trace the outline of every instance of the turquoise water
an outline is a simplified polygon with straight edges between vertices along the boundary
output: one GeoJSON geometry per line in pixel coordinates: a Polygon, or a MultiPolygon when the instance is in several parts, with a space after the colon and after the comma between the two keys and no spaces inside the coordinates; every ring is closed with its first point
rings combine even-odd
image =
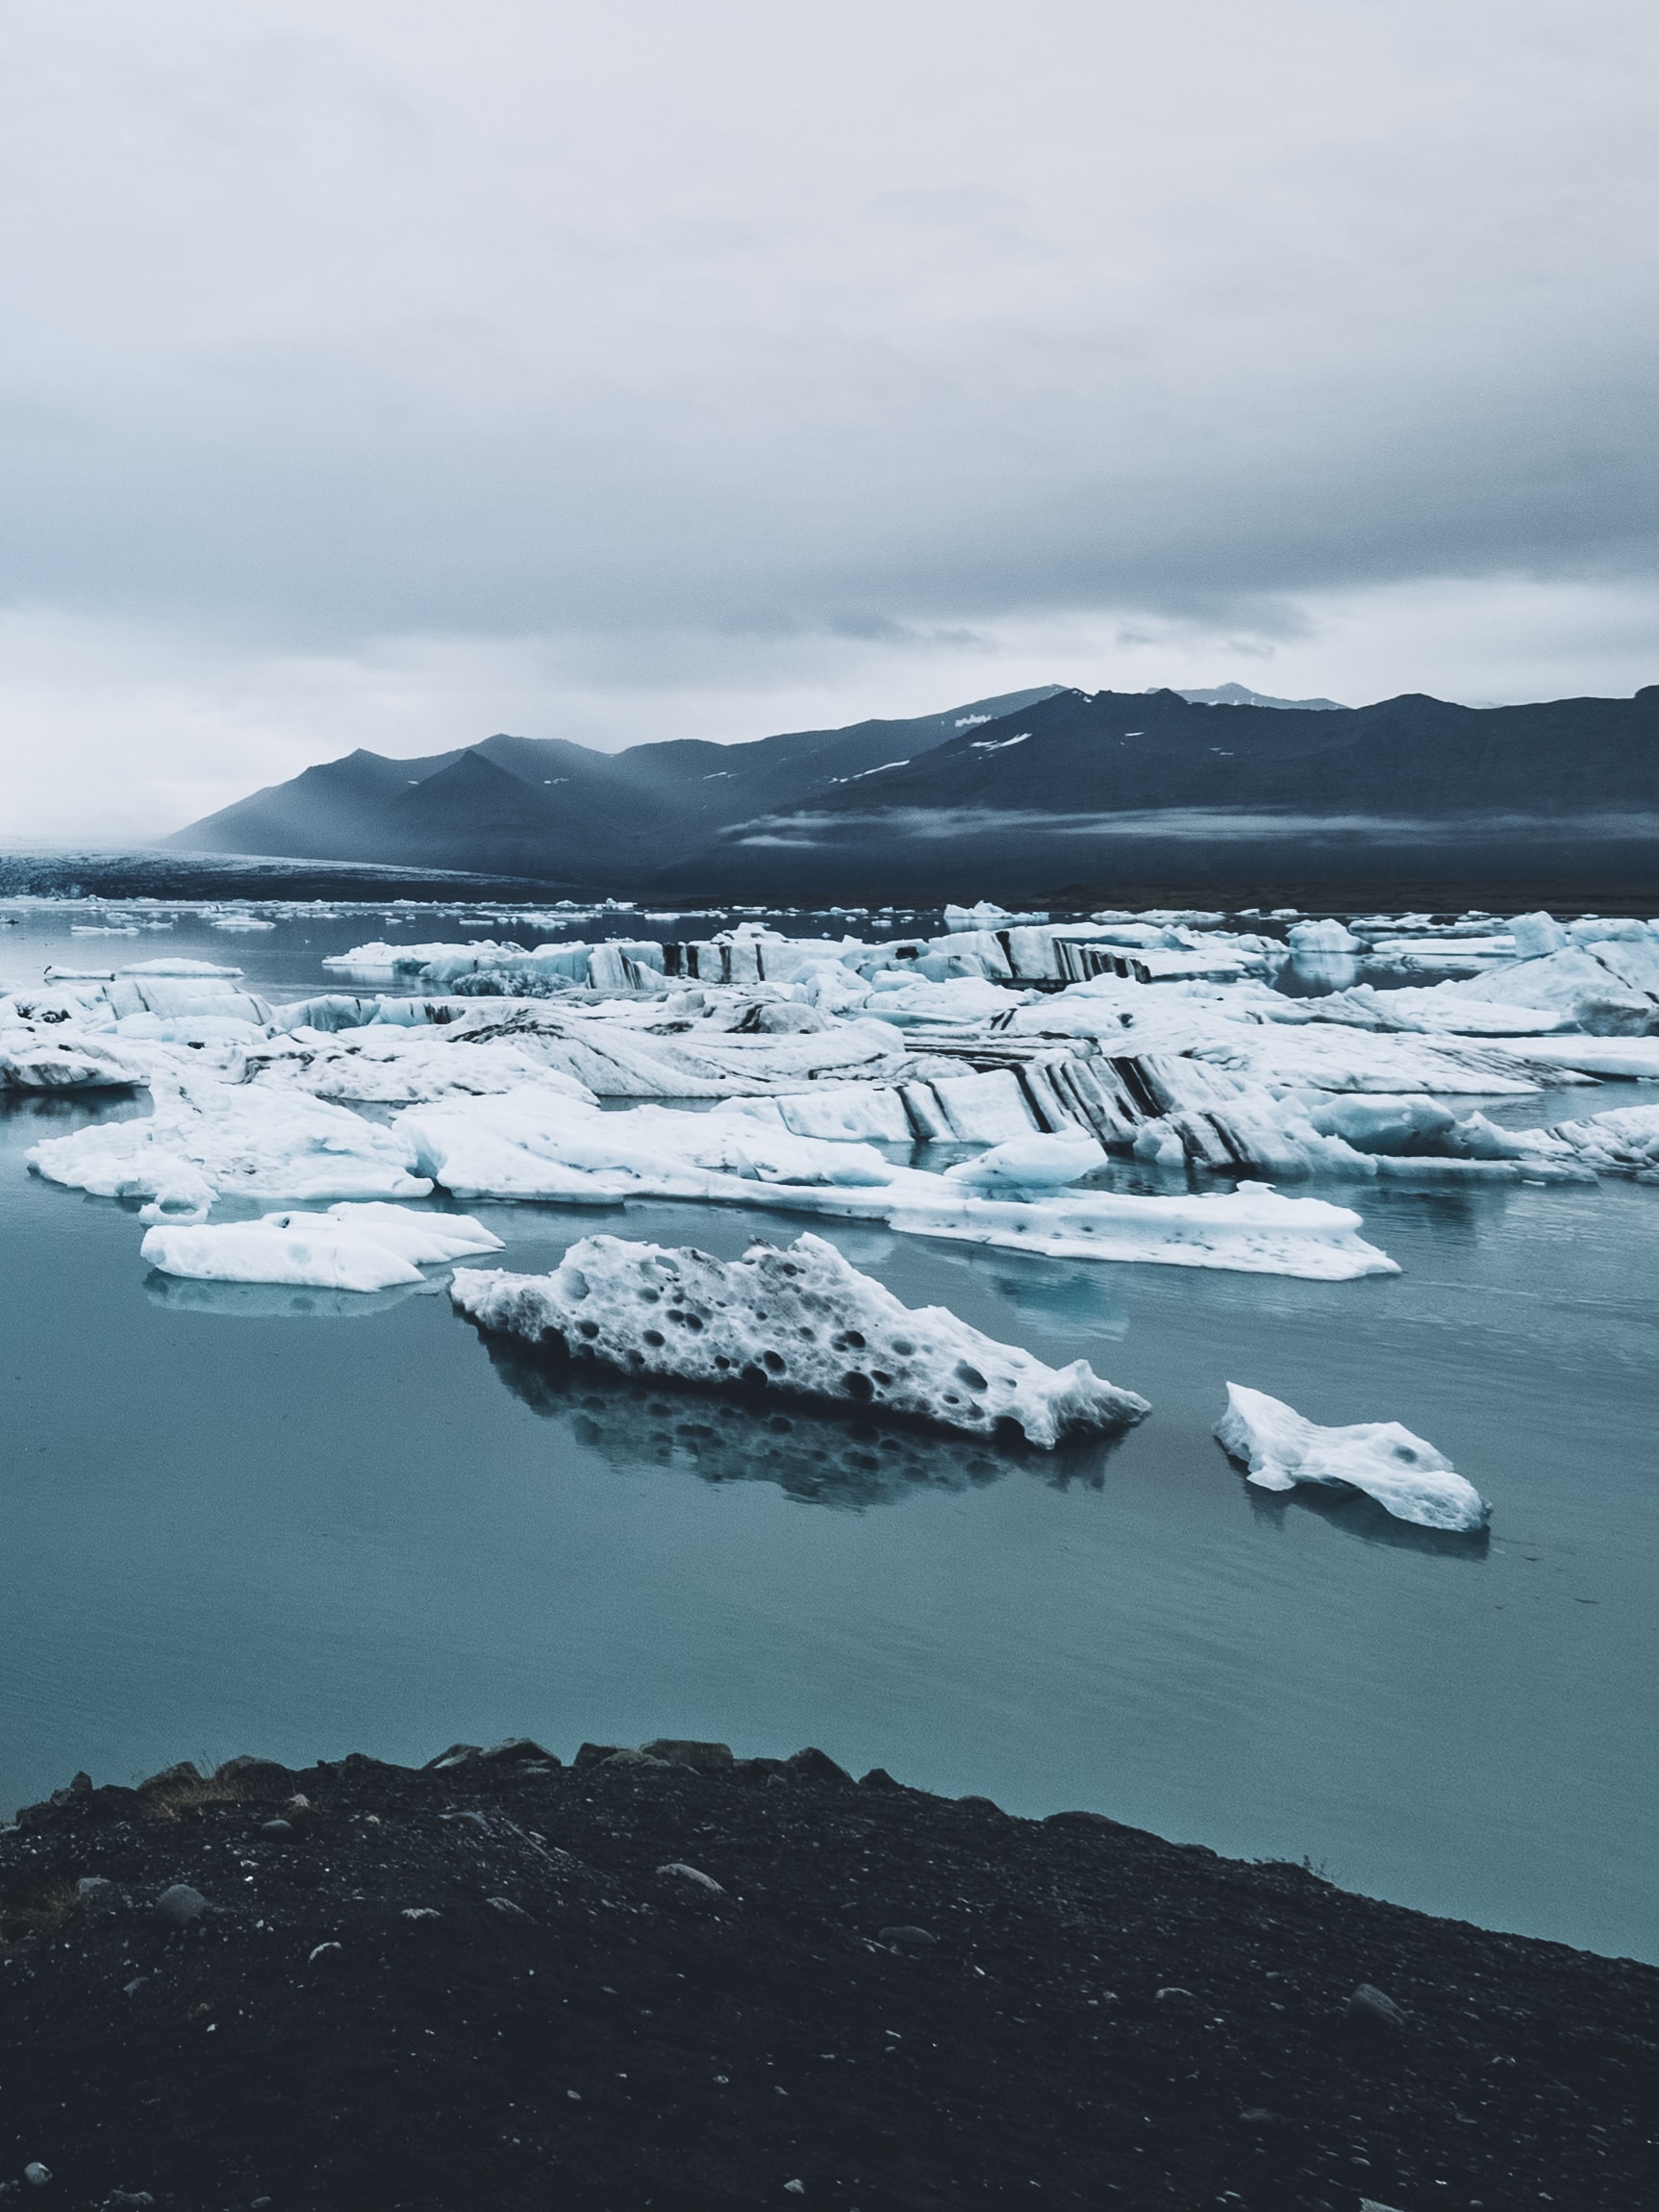
{"type": "MultiPolygon", "coordinates": [[[[9,1572],[0,1662],[0,1806],[32,1799],[85,1765],[98,1780],[129,1780],[179,1756],[428,1756],[450,1741],[531,1732],[567,1754],[578,1741],[709,1734],[750,1752],[818,1743],[846,1764],[1035,1813],[1076,1804],[1236,1854],[1308,1857],[1344,1885],[1491,1924],[1659,1960],[1655,1395],[1657,1191],[1627,1185],[1353,1194],[1402,1275],[1337,1286],[1150,1267],[1061,1265],[827,1224],[826,1233],[910,1303],[936,1301],[1054,1362],[1078,1356],[1153,1400],[1153,1418],[1123,1441],[1048,1459],[584,1381],[496,1359],[438,1294],[367,1299],[162,1283],[141,1266],[134,1211],[41,1184],[22,1168],[26,1145],[88,1119],[83,1107],[25,1104],[0,1112],[0,1517],[9,1572]],[[1494,1503],[1488,1541],[1432,1538],[1371,1508],[1252,1493],[1209,1438],[1229,1378],[1270,1391],[1320,1421],[1395,1417],[1437,1443],[1494,1503]]],[[[660,1205],[618,1213],[484,1206],[515,1269],[550,1267],[569,1241],[601,1227],[735,1254],[750,1233],[791,1237],[797,1222],[660,1205]]],[[[122,960],[199,947],[176,937],[81,942],[122,960]]],[[[255,971],[262,955],[214,934],[210,947],[255,971]]],[[[1571,1102],[1628,1103],[1649,1087],[1621,1086],[1571,1102]]],[[[38,977],[38,940],[13,972],[38,977]]]]}

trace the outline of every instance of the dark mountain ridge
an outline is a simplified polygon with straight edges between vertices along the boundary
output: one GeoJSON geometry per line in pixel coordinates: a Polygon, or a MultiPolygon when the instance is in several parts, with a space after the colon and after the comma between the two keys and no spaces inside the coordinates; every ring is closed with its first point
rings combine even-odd
{"type": "Polygon", "coordinates": [[[1627,699],[1585,698],[1478,710],[1411,693],[1362,708],[1311,711],[1194,701],[1171,690],[1136,694],[1049,688],[976,702],[938,716],[787,734],[740,746],[673,740],[605,756],[566,741],[499,736],[425,761],[390,762],[361,751],[227,809],[169,840],[174,849],[340,859],[519,874],[574,892],[762,900],[1015,897],[1155,882],[1227,893],[1272,881],[1462,880],[1474,887],[1545,874],[1556,882],[1659,887],[1659,685],[1627,699]]]}
{"type": "Polygon", "coordinates": [[[339,859],[533,875],[541,881],[585,890],[641,879],[711,836],[757,814],[827,797],[839,781],[960,735],[963,728],[1042,701],[1054,686],[978,700],[939,715],[786,734],[734,746],[688,739],[648,743],[610,756],[567,741],[497,734],[473,746],[421,760],[394,761],[362,750],[266,790],[199,821],[165,842],[170,850],[339,859]]]}

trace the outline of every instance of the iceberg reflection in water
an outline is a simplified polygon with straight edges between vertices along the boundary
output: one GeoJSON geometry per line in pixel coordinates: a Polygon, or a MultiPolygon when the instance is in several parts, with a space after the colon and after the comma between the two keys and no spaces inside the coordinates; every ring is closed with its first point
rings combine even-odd
{"type": "Polygon", "coordinates": [[[444,1279],[365,1293],[305,1286],[205,1280],[168,1275],[153,1269],[143,1280],[148,1300],[175,1312],[190,1312],[222,1318],[260,1320],[275,1319],[330,1320],[369,1317],[380,1314],[411,1297],[443,1291],[444,1279]]]}
{"type": "Polygon", "coordinates": [[[1298,1514],[1312,1514],[1335,1530],[1357,1537],[1370,1546],[1433,1555],[1451,1561],[1478,1564],[1486,1560],[1493,1545],[1490,1524],[1467,1531],[1428,1528],[1394,1519],[1379,1503],[1360,1493],[1301,1484],[1289,1493],[1265,1492],[1243,1481],[1239,1488],[1249,1508],[1253,1526],[1285,1530],[1288,1521],[1298,1514]]]}
{"type": "Polygon", "coordinates": [[[532,1350],[512,1339],[480,1332],[492,1366],[507,1388],[539,1416],[563,1424],[577,1443],[618,1470],[634,1471],[643,1463],[685,1471],[711,1483],[769,1481],[799,1500],[855,1511],[894,1501],[918,1490],[961,1492],[987,1486],[1017,1470],[1039,1473],[1055,1488],[1083,1483],[1098,1488],[1119,1437],[1095,1437],[1045,1452],[1017,1445],[1000,1446],[893,1420],[734,1393],[645,1383],[532,1350]]]}

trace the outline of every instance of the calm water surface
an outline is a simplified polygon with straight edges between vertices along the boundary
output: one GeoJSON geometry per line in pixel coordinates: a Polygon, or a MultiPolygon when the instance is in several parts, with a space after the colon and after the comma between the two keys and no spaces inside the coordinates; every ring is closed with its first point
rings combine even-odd
{"type": "MultiPolygon", "coordinates": [[[[1236,1854],[1309,1857],[1344,1885],[1483,1923],[1659,1960],[1655,1376],[1657,1189],[1364,1190],[1354,1199],[1403,1275],[1337,1286],[1149,1267],[1063,1265],[816,1223],[909,1303],[936,1301],[1054,1362],[1078,1356],[1153,1400],[1154,1417],[1118,1446],[1018,1459],[955,1442],[742,1410],[496,1361],[439,1293],[366,1299],[162,1282],[141,1266],[134,1210],[45,1186],[23,1169],[27,1145],[88,1119],[82,1107],[24,1104],[0,1113],[0,1513],[10,1563],[0,1661],[0,1805],[38,1797],[78,1767],[126,1781],[180,1756],[427,1756],[450,1741],[531,1732],[567,1754],[582,1737],[721,1736],[743,1753],[818,1743],[844,1763],[1035,1813],[1076,1804],[1236,1854]],[[1443,1447],[1495,1505],[1489,1542],[1436,1538],[1391,1521],[1366,1501],[1320,1505],[1250,1492],[1209,1437],[1229,1378],[1270,1391],[1320,1421],[1397,1417],[1443,1447]]],[[[736,1254],[750,1233],[788,1238],[800,1224],[767,1215],[662,1206],[611,1212],[483,1206],[510,1266],[538,1269],[598,1226],[736,1254]]],[[[252,983],[315,988],[317,955],[368,933],[358,918],[266,946],[207,931],[49,946],[89,968],[178,949],[242,963],[252,983]]],[[[43,941],[33,925],[0,940],[0,974],[37,981],[43,941]]],[[[1526,1120],[1652,1094],[1622,1086],[1508,1110],[1526,1120]]]]}

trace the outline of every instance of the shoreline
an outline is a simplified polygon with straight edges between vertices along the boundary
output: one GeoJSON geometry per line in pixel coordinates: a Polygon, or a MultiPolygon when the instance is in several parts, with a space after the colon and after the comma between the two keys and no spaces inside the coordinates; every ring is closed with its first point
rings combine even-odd
{"type": "Polygon", "coordinates": [[[936,1798],[876,1770],[857,1782],[819,1751],[736,1762],[722,1745],[584,1746],[570,1765],[525,1742],[453,1747],[420,1770],[352,1756],[301,1771],[244,1757],[205,1775],[180,1765],[131,1790],[77,1780],[0,1833],[0,2192],[38,2164],[63,2206],[331,2207],[342,2212],[460,2212],[463,2206],[733,2207],[805,2199],[859,2211],[1018,2201],[1329,2212],[1557,2204],[1587,2212],[1659,2199],[1649,2101],[1659,2048],[1659,1969],[1473,1927],[1337,1890],[1303,1866],[1231,1861],[1081,1812],[1019,1820],[981,1797],[936,1798]]]}

